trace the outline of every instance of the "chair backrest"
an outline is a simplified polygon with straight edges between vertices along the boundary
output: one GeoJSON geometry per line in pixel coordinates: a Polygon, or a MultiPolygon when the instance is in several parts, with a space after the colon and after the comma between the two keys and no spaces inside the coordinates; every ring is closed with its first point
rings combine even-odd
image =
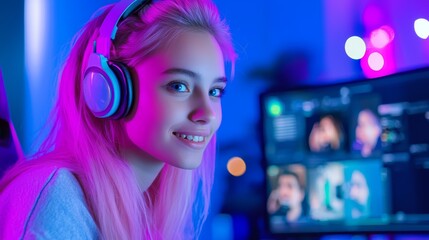
{"type": "Polygon", "coordinates": [[[0,177],[2,176],[6,169],[13,165],[17,160],[20,154],[20,145],[13,126],[10,116],[6,92],[2,75],[1,68],[0,71],[0,177]]]}

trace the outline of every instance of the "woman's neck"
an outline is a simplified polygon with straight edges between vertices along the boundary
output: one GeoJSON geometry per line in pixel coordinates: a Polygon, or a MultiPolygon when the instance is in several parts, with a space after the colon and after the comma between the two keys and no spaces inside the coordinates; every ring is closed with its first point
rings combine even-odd
{"type": "Polygon", "coordinates": [[[124,156],[129,165],[136,177],[138,182],[139,187],[142,191],[146,191],[151,185],[155,179],[158,175],[165,163],[161,161],[154,158],[148,154],[144,152],[139,149],[133,148],[128,148],[124,150],[124,156]]]}

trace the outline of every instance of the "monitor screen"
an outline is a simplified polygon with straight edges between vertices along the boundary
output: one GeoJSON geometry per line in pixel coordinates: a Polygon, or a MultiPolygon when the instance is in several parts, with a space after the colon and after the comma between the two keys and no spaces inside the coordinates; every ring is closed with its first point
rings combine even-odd
{"type": "Polygon", "coordinates": [[[266,182],[266,206],[267,220],[270,232],[275,234],[288,233],[369,232],[429,231],[429,69],[421,69],[375,79],[370,79],[326,86],[313,86],[302,89],[269,91],[261,95],[262,132],[266,182]]]}

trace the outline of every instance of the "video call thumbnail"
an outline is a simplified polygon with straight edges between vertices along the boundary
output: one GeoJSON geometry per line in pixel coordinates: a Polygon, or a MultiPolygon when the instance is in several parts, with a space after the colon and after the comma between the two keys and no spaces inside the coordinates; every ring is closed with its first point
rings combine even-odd
{"type": "Polygon", "coordinates": [[[307,217],[307,208],[305,204],[306,203],[307,175],[306,168],[300,164],[290,164],[292,165],[282,166],[281,167],[273,165],[268,168],[268,174],[270,177],[270,188],[271,190],[267,202],[267,212],[271,215],[272,219],[280,224],[301,222],[305,222],[307,217]]]}
{"type": "Polygon", "coordinates": [[[384,190],[385,179],[381,173],[382,169],[380,161],[367,159],[365,162],[349,161],[331,163],[309,170],[309,183],[310,215],[312,219],[324,221],[343,219],[349,220],[373,217],[379,217],[386,212],[386,198],[384,190]]]}
{"type": "MultiPolygon", "coordinates": [[[[343,122],[338,113],[327,113],[322,115],[318,115],[307,118],[307,125],[311,127],[311,131],[308,135],[308,147],[311,152],[322,153],[327,153],[335,151],[345,151],[345,132],[344,127],[342,123],[343,122]]],[[[306,129],[310,130],[310,128],[306,129]]]]}
{"type": "Polygon", "coordinates": [[[381,217],[387,212],[386,195],[384,188],[386,181],[386,176],[379,172],[383,172],[380,161],[372,159],[368,159],[363,162],[352,161],[332,162],[327,163],[314,168],[306,168],[305,166],[298,164],[279,166],[270,166],[268,169],[270,178],[269,187],[270,190],[267,202],[267,210],[273,224],[284,225],[323,222],[340,220],[345,221],[363,220],[371,218],[381,217]]]}

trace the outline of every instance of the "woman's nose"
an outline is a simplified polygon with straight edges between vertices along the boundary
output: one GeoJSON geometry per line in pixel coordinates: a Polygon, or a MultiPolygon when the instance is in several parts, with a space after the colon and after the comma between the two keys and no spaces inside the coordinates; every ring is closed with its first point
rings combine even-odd
{"type": "Polygon", "coordinates": [[[216,115],[213,104],[210,100],[208,96],[196,99],[197,104],[195,104],[195,107],[191,113],[190,116],[191,121],[192,121],[199,124],[207,124],[214,120],[216,117],[216,115]]]}

